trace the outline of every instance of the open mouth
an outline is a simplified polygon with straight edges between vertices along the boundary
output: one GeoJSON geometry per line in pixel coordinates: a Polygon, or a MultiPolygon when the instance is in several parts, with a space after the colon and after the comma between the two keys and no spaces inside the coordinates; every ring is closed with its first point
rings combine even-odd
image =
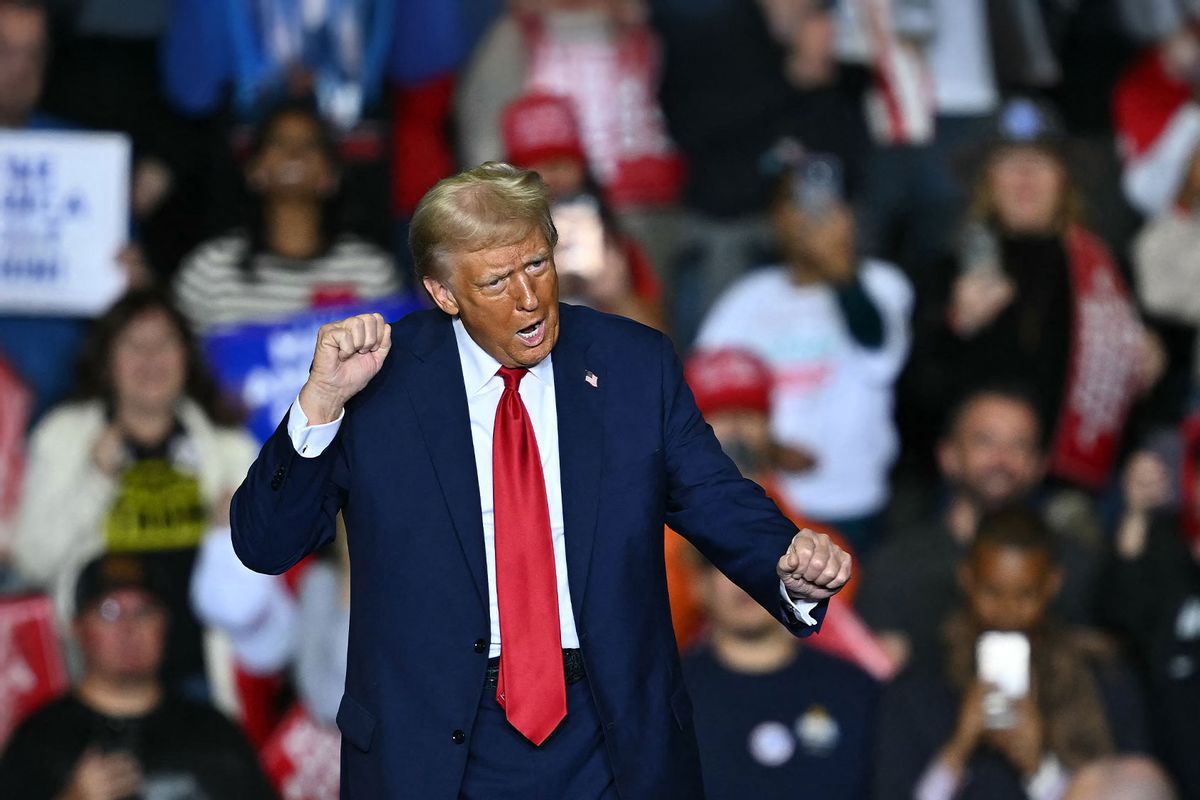
{"type": "Polygon", "coordinates": [[[518,331],[516,335],[522,342],[531,347],[535,347],[541,344],[544,339],[545,333],[545,320],[541,320],[518,331]]]}

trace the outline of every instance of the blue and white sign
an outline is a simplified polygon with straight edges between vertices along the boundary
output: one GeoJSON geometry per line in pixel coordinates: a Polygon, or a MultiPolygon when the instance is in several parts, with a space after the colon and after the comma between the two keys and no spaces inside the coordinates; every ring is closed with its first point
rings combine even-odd
{"type": "Polygon", "coordinates": [[[257,440],[264,441],[273,433],[306,380],[314,352],[318,329],[324,324],[359,314],[379,313],[390,323],[423,306],[412,296],[398,296],[311,311],[271,323],[241,325],[214,330],[205,337],[204,346],[211,366],[221,387],[239,400],[249,412],[248,427],[257,440]]]}
{"type": "Polygon", "coordinates": [[[110,133],[8,131],[0,135],[0,312],[93,316],[103,311],[124,291],[127,281],[125,270],[117,264],[116,256],[129,237],[130,143],[125,135],[110,133]]]}

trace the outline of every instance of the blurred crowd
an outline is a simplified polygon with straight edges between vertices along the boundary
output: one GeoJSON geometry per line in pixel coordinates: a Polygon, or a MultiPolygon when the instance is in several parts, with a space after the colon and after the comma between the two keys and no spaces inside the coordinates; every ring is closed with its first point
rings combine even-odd
{"type": "MultiPolygon", "coordinates": [[[[561,297],[664,329],[677,343],[694,396],[729,456],[799,524],[830,533],[856,556],[856,577],[833,604],[821,635],[800,645],[673,531],[664,532],[672,605],[710,798],[1200,798],[1200,2],[1180,0],[0,0],[0,126],[6,131],[121,131],[132,142],[129,243],[113,255],[130,288],[99,318],[0,313],[0,606],[45,596],[69,686],[0,730],[0,796],[27,798],[337,797],[337,712],[345,676],[350,601],[345,529],[331,549],[277,579],[244,570],[229,543],[229,501],[257,452],[239,401],[221,389],[202,344],[213,331],[417,291],[407,248],[407,219],[425,190],[458,169],[497,159],[539,171],[553,201],[561,297]]],[[[0,641],[0,691],[16,691],[31,681],[8,640],[0,641]]]]}

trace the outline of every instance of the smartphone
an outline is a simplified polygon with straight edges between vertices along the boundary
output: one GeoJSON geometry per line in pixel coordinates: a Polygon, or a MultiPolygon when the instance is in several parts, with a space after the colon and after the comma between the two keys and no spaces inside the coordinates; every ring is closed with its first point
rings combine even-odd
{"type": "Polygon", "coordinates": [[[844,194],[844,186],[842,164],[837,157],[826,155],[809,155],[796,167],[793,178],[793,199],[797,207],[807,215],[816,219],[824,218],[842,201],[844,194]]]}
{"type": "Polygon", "coordinates": [[[977,641],[976,650],[977,676],[981,682],[991,687],[984,700],[985,727],[991,730],[1007,729],[1015,726],[1015,703],[1028,694],[1030,682],[1030,646],[1028,638],[1023,633],[989,631],[982,634],[977,641]]]}
{"type": "Polygon", "coordinates": [[[973,222],[964,226],[959,245],[961,271],[965,273],[982,273],[1000,276],[1002,272],[1000,244],[995,234],[986,224],[973,222]]]}
{"type": "Polygon", "coordinates": [[[605,258],[604,230],[598,207],[593,199],[580,198],[554,205],[551,210],[551,215],[559,236],[555,251],[555,266],[560,275],[568,276],[575,275],[589,281],[599,276],[604,268],[605,258]]]}

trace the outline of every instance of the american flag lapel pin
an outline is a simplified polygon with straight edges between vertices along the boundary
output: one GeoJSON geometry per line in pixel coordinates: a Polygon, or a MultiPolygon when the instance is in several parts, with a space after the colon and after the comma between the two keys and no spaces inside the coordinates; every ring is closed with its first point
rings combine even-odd
{"type": "Polygon", "coordinates": [[[596,375],[589,370],[585,372],[585,381],[593,388],[598,388],[598,379],[596,375]]]}

